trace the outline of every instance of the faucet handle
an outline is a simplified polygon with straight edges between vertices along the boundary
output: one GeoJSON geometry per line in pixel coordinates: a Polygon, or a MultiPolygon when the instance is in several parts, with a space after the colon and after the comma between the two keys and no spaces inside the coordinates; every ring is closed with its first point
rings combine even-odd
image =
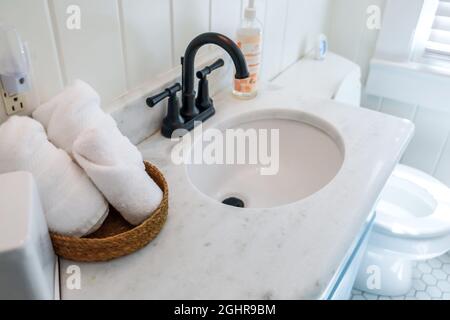
{"type": "Polygon", "coordinates": [[[225,65],[223,59],[219,59],[211,65],[206,67],[201,70],[197,72],[197,78],[200,79],[198,86],[198,94],[196,100],[196,106],[199,110],[201,112],[213,107],[213,101],[209,95],[209,85],[207,77],[213,71],[225,65]]]}
{"type": "Polygon", "coordinates": [[[181,91],[182,87],[181,87],[180,83],[177,83],[167,88],[162,92],[158,94],[151,97],[147,98],[146,102],[148,106],[153,108],[154,106],[166,98],[171,97],[173,98],[176,94],[177,92],[181,91]]]}
{"type": "Polygon", "coordinates": [[[161,132],[164,137],[171,138],[173,132],[178,129],[182,128],[184,124],[184,119],[180,115],[180,104],[178,99],[177,94],[182,88],[180,84],[176,83],[159,94],[148,98],[146,101],[148,106],[153,107],[164,99],[168,97],[169,98],[168,105],[168,109],[161,128],[161,132]]]}
{"type": "Polygon", "coordinates": [[[223,59],[219,59],[209,66],[206,67],[196,73],[197,78],[201,80],[204,79],[215,70],[223,66],[224,66],[224,61],[223,59]]]}

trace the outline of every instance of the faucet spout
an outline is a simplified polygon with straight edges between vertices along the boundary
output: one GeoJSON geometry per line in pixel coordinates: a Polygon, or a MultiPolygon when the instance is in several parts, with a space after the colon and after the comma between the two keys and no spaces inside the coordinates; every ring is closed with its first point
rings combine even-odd
{"type": "Polygon", "coordinates": [[[194,76],[195,72],[194,67],[195,58],[198,51],[202,46],[209,44],[214,44],[219,46],[225,50],[230,56],[235,66],[236,71],[235,78],[238,79],[244,79],[249,77],[249,74],[245,58],[237,45],[229,38],[221,34],[212,32],[208,32],[200,35],[193,39],[187,48],[183,59],[182,90],[182,104],[181,115],[186,119],[192,119],[196,117],[199,112],[195,105],[194,76]]]}

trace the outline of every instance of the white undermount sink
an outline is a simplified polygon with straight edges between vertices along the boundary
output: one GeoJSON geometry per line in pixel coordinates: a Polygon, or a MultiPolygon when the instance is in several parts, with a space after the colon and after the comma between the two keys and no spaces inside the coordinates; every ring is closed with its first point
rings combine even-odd
{"type": "Polygon", "coordinates": [[[205,150],[207,144],[203,138],[199,137],[194,141],[190,154],[191,163],[186,165],[189,180],[199,191],[217,201],[222,202],[227,199],[240,200],[245,208],[267,208],[276,207],[296,202],[317,192],[328,184],[338,173],[343,163],[345,153],[342,140],[334,127],[327,122],[310,114],[294,110],[275,109],[271,110],[248,112],[223,122],[214,128],[206,130],[203,135],[209,136],[211,142],[215,133],[210,130],[223,133],[223,164],[193,163],[195,150],[205,150]],[[246,130],[245,153],[245,164],[240,164],[237,160],[235,147],[235,152],[233,164],[227,164],[227,156],[233,148],[226,148],[226,141],[231,141],[229,137],[225,138],[227,129],[241,129],[246,130]],[[249,164],[251,147],[259,146],[257,153],[257,164],[249,164]],[[267,145],[268,152],[263,153],[272,157],[260,158],[261,144],[267,145]],[[275,142],[279,141],[279,152],[271,141],[272,133],[275,142]],[[271,129],[278,129],[279,139],[276,139],[276,132],[271,129]],[[267,137],[259,135],[266,129],[267,137]],[[279,154],[278,162],[275,154],[279,154]],[[248,143],[252,138],[254,143],[248,143]],[[246,131],[250,129],[257,129],[252,131],[246,131]]]}

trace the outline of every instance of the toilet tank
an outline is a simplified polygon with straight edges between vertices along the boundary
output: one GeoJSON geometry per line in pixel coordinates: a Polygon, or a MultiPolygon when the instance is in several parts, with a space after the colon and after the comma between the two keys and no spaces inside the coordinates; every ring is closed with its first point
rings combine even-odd
{"type": "Polygon", "coordinates": [[[356,106],[360,106],[361,100],[361,70],[358,65],[336,54],[330,52],[327,56],[325,60],[318,60],[307,58],[298,61],[273,80],[272,83],[278,86],[295,90],[305,97],[311,97],[329,99],[335,100],[339,102],[356,106]]]}

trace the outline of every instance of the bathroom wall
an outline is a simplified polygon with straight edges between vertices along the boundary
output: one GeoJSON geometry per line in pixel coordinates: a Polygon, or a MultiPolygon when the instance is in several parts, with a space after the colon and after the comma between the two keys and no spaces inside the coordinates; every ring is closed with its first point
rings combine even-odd
{"type": "MultiPolygon", "coordinates": [[[[435,176],[440,180],[450,186],[450,104],[447,110],[428,104],[408,103],[379,96],[371,96],[363,93],[363,106],[381,112],[412,120],[416,126],[416,134],[405,153],[402,162],[406,164],[420,169],[435,176]]],[[[379,31],[367,29],[366,23],[368,16],[366,11],[369,5],[377,5],[384,9],[386,5],[386,0],[333,0],[333,12],[331,25],[330,44],[332,50],[359,64],[362,68],[365,82],[369,71],[369,63],[374,54],[379,31]]]]}
{"type": "MultiPolygon", "coordinates": [[[[119,97],[149,81],[156,76],[166,72],[177,66],[187,44],[195,35],[209,30],[221,32],[233,37],[240,20],[244,0],[39,0],[0,0],[0,22],[15,26],[30,46],[36,83],[41,102],[47,100],[75,78],[81,78],[93,85],[101,94],[105,108],[119,97]],[[71,14],[67,12],[71,5],[77,5],[81,10],[81,30],[72,30],[67,27],[67,21],[71,14]]],[[[257,0],[259,18],[265,27],[263,66],[263,75],[265,79],[272,78],[297,59],[307,48],[309,43],[318,33],[328,31],[331,0],[257,0]]],[[[4,108],[0,104],[0,122],[5,119],[4,108]]]]}
{"type": "Polygon", "coordinates": [[[338,54],[347,58],[359,64],[362,69],[363,80],[366,80],[369,69],[369,64],[370,60],[373,56],[375,49],[379,31],[376,29],[369,29],[367,26],[368,15],[367,10],[369,6],[376,5],[382,10],[384,9],[386,0],[333,0],[332,7],[331,29],[329,37],[330,45],[331,50],[338,54]]]}

